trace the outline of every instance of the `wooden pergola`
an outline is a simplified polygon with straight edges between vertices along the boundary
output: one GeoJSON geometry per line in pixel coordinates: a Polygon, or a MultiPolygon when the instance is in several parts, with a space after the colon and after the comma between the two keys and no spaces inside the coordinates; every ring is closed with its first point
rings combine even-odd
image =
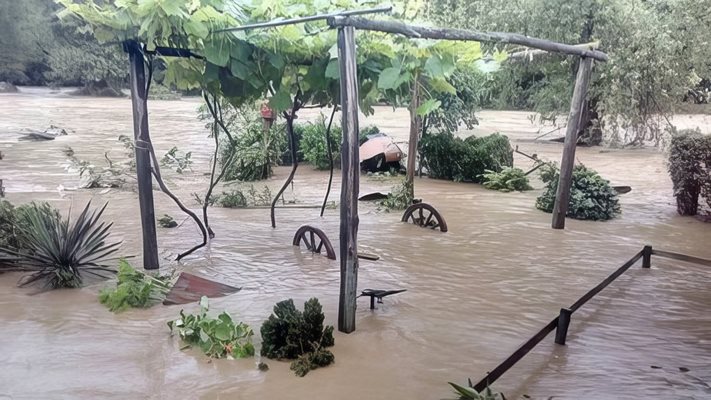
{"type": "MultiPolygon", "coordinates": [[[[356,311],[358,256],[357,240],[359,223],[358,206],[360,169],[359,164],[359,147],[358,92],[355,36],[358,29],[404,35],[408,38],[492,42],[520,45],[544,51],[577,56],[580,60],[569,115],[559,181],[553,214],[552,225],[553,229],[563,229],[568,206],[577,139],[583,108],[594,60],[604,62],[608,60],[605,53],[585,46],[564,44],[517,34],[496,32],[480,32],[468,30],[417,26],[397,21],[374,20],[356,16],[389,11],[390,6],[370,9],[342,12],[256,24],[224,29],[218,32],[265,28],[325,19],[329,26],[338,30],[337,41],[340,76],[340,86],[343,136],[341,150],[342,176],[340,210],[340,287],[338,325],[339,332],[352,333],[356,327],[356,311]]],[[[158,268],[158,257],[152,189],[150,156],[144,143],[149,143],[144,67],[140,48],[134,44],[127,47],[131,64],[131,92],[132,96],[139,196],[143,233],[143,259],[145,268],[158,268]]],[[[186,57],[195,55],[189,51],[180,49],[159,49],[155,52],[161,55],[186,57]]],[[[410,136],[409,155],[414,160],[419,137],[416,132],[410,136]]]]}

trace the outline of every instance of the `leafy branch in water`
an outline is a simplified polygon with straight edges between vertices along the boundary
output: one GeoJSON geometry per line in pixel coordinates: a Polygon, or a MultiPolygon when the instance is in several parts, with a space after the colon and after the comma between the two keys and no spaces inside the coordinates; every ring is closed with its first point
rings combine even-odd
{"type": "Polygon", "coordinates": [[[156,276],[144,273],[135,269],[125,260],[121,259],[119,263],[116,286],[115,288],[104,288],[99,294],[100,303],[108,307],[111,312],[120,312],[130,308],[148,308],[163,301],[171,287],[170,276],[156,276]]]}
{"type": "Polygon", "coordinates": [[[505,396],[499,392],[494,392],[487,386],[484,391],[480,393],[475,390],[470,380],[468,387],[463,386],[450,382],[447,383],[452,387],[457,395],[459,395],[458,400],[506,400],[505,396]]]}
{"type": "Polygon", "coordinates": [[[325,317],[318,299],[312,298],[305,303],[303,312],[297,310],[292,299],[279,302],[274,307],[274,313],[263,324],[260,331],[263,339],[261,355],[271,359],[289,359],[294,360],[290,367],[297,376],[303,377],[311,370],[329,365],[334,362],[334,355],[326,348],[334,345],[333,326],[324,327],[323,322],[325,317]]]}
{"type": "Polygon", "coordinates": [[[405,180],[403,180],[401,184],[392,188],[391,192],[386,196],[388,197],[378,202],[379,208],[388,212],[396,210],[403,210],[413,204],[414,196],[412,195],[413,191],[412,184],[405,180]]]}
{"type": "Polygon", "coordinates": [[[208,316],[209,304],[208,298],[203,296],[200,301],[200,313],[196,315],[190,314],[185,314],[183,310],[180,311],[180,318],[174,321],[169,321],[168,325],[172,333],[177,331],[181,339],[187,343],[187,347],[197,346],[208,356],[214,358],[243,358],[253,356],[255,351],[252,341],[253,331],[249,326],[241,322],[235,322],[229,314],[223,311],[217,318],[208,316]]]}
{"type": "Polygon", "coordinates": [[[519,168],[511,167],[505,167],[499,172],[486,169],[484,174],[480,175],[484,179],[483,186],[488,189],[501,191],[504,192],[533,190],[529,183],[529,180],[524,171],[519,168]]]}
{"type": "Polygon", "coordinates": [[[81,180],[80,187],[85,189],[98,188],[120,188],[125,182],[126,173],[129,167],[125,165],[113,162],[109,157],[107,151],[104,155],[106,162],[106,166],[98,166],[86,160],[79,159],[75,154],[75,152],[71,147],[67,147],[62,151],[67,158],[68,164],[65,169],[69,171],[78,171],[81,180]]]}
{"type": "Polygon", "coordinates": [[[192,152],[182,152],[174,145],[163,157],[160,161],[161,165],[171,169],[178,173],[181,173],[186,170],[192,170],[191,166],[193,162],[191,161],[192,152]]]}

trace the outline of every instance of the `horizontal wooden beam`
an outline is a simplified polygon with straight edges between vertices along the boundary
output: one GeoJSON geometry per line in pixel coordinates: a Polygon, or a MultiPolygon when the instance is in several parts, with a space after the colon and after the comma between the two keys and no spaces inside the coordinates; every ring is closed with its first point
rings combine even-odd
{"type": "Polygon", "coordinates": [[[472,41],[516,44],[546,51],[574,55],[581,57],[588,57],[601,62],[608,61],[608,56],[603,52],[596,50],[590,50],[573,45],[563,44],[547,40],[535,38],[513,33],[493,32],[481,32],[468,30],[447,28],[434,28],[411,25],[396,21],[370,20],[362,17],[341,15],[328,18],[328,24],[332,27],[352,26],[358,29],[376,31],[399,34],[413,38],[472,41]]]}
{"type": "Polygon", "coordinates": [[[216,33],[240,31],[288,25],[303,23],[319,20],[324,20],[336,16],[350,16],[377,13],[384,13],[392,11],[392,6],[382,6],[368,9],[344,11],[340,11],[324,14],[319,14],[310,16],[294,18],[282,20],[275,20],[271,21],[221,29],[212,31],[212,33],[216,33]]]}
{"type": "Polygon", "coordinates": [[[574,312],[579,309],[583,305],[606,287],[621,275],[625,272],[633,265],[643,256],[643,252],[640,251],[608,277],[584,295],[569,308],[570,312],[574,312]]]}
{"type": "MultiPolygon", "coordinates": [[[[508,60],[524,60],[535,56],[544,55],[549,55],[552,53],[545,50],[537,49],[532,50],[527,50],[517,51],[512,53],[508,55],[508,60]]],[[[571,46],[582,49],[587,50],[597,50],[599,47],[599,42],[592,42],[588,43],[572,45],[571,46]]]]}
{"type": "Polygon", "coordinates": [[[703,265],[711,267],[711,260],[687,255],[683,254],[653,249],[650,254],[676,260],[703,265]]]}

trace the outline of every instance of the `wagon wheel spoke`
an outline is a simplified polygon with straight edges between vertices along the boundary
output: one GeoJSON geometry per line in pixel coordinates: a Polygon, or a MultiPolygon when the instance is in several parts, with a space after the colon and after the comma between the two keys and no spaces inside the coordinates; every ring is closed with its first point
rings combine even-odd
{"type": "Polygon", "coordinates": [[[314,231],[310,231],[310,238],[311,246],[310,251],[311,249],[313,253],[315,250],[315,238],[314,231]]]}
{"type": "Polygon", "coordinates": [[[316,253],[320,253],[323,245],[323,241],[320,241],[318,246],[315,251],[316,253]]]}
{"type": "Polygon", "coordinates": [[[419,211],[419,214],[418,225],[422,226],[424,225],[423,223],[424,219],[423,212],[423,208],[419,208],[418,213],[419,211]]]}
{"type": "Polygon", "coordinates": [[[428,226],[429,226],[431,222],[434,215],[433,213],[430,213],[426,221],[425,225],[428,226]]]}
{"type": "Polygon", "coordinates": [[[307,249],[311,250],[312,246],[311,244],[308,240],[307,236],[304,234],[302,234],[302,240],[307,249]]]}

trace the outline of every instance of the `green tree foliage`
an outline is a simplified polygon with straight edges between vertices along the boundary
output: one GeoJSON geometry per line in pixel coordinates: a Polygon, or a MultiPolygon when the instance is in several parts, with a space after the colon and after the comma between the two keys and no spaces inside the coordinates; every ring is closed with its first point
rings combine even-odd
{"type": "MultiPolygon", "coordinates": [[[[605,180],[595,171],[580,164],[574,167],[567,217],[584,220],[608,220],[616,217],[621,212],[616,191],[609,185],[609,181],[605,180]]],[[[541,168],[541,177],[546,185],[543,193],[536,199],[536,208],[552,214],[559,178],[559,169],[555,165],[547,164],[541,168]]]]}
{"type": "MultiPolygon", "coordinates": [[[[527,0],[503,3],[495,0],[434,0],[429,9],[431,17],[440,24],[483,30],[514,32],[571,44],[597,41],[610,58],[609,63],[596,63],[591,88],[591,105],[599,111],[610,141],[625,144],[639,144],[647,140],[660,143],[674,105],[694,82],[694,78],[711,76],[711,64],[702,49],[708,46],[708,28],[711,24],[708,12],[709,2],[686,0],[552,0],[527,0]]],[[[506,63],[494,81],[494,106],[532,109],[543,112],[564,112],[568,109],[577,62],[574,57],[547,55],[506,63]]]]}
{"type": "Polygon", "coordinates": [[[513,150],[507,137],[499,134],[494,134],[483,137],[469,137],[463,140],[449,133],[424,136],[422,144],[423,163],[430,177],[442,179],[451,179],[457,181],[482,182],[482,176],[487,170],[500,172],[504,167],[513,166],[513,150]]]}
{"type": "Polygon", "coordinates": [[[696,215],[699,207],[699,197],[704,197],[711,208],[711,136],[705,136],[697,131],[687,130],[676,133],[672,137],[669,149],[668,168],[673,184],[678,213],[682,215],[696,215]]]}
{"type": "Polygon", "coordinates": [[[3,55],[0,61],[0,81],[6,80],[18,84],[43,85],[41,84],[84,86],[94,89],[91,93],[106,94],[118,94],[115,90],[107,89],[124,83],[128,72],[126,56],[117,45],[103,47],[82,25],[74,23],[61,24],[55,14],[59,8],[53,0],[24,0],[22,1],[5,1],[0,4],[0,49],[3,55]],[[106,90],[98,91],[101,87],[106,90]]]}
{"type": "Polygon", "coordinates": [[[334,360],[333,354],[326,348],[334,345],[333,326],[323,326],[325,317],[318,299],[313,298],[304,303],[304,312],[298,310],[291,299],[277,303],[274,307],[274,313],[261,325],[262,342],[261,355],[273,359],[287,359],[294,360],[291,365],[291,369],[299,376],[304,376],[311,370],[331,364],[334,360]]]}

